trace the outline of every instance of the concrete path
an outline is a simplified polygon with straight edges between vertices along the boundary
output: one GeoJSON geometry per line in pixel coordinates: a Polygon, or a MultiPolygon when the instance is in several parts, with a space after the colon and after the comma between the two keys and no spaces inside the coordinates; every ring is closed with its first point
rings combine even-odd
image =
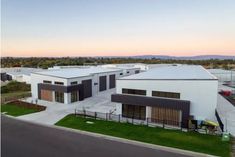
{"type": "MultiPolygon", "coordinates": [[[[51,102],[40,100],[39,99],[37,104],[42,105],[47,107],[45,111],[43,111],[26,115],[20,116],[16,118],[20,118],[19,119],[31,121],[44,124],[48,124],[52,125],[67,115],[75,112],[75,108],[80,110],[84,109],[88,111],[94,111],[104,113],[109,113],[110,111],[114,111],[116,107],[116,104],[111,102],[111,96],[115,91],[115,89],[111,89],[113,90],[109,90],[102,92],[101,92],[97,95],[90,98],[88,98],[83,101],[78,102],[70,104],[63,104],[55,102],[51,102]]],[[[24,101],[31,102],[32,98],[28,98],[24,101]]]]}

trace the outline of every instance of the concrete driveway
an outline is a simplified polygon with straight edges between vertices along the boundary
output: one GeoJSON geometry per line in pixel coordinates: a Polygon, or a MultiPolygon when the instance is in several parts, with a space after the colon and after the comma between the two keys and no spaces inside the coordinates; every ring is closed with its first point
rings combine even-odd
{"type": "MultiPolygon", "coordinates": [[[[109,113],[110,111],[114,111],[116,107],[116,104],[111,102],[111,94],[115,93],[115,89],[111,89],[100,93],[90,98],[84,99],[83,101],[77,102],[70,104],[63,104],[55,102],[51,102],[40,100],[39,99],[37,104],[42,105],[47,107],[48,108],[44,111],[39,112],[30,114],[17,117],[19,119],[31,121],[44,124],[48,124],[52,125],[67,115],[75,112],[75,108],[80,110],[84,109],[88,111],[98,112],[105,113],[109,113]]],[[[32,102],[32,98],[28,98],[23,101],[32,102]]]]}

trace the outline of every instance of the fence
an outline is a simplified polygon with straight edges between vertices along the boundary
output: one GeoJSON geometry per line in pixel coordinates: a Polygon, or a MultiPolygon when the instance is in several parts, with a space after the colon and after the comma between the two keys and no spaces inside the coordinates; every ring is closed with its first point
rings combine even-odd
{"type": "Polygon", "coordinates": [[[85,118],[88,117],[96,119],[104,120],[108,121],[112,121],[126,123],[130,123],[136,125],[144,125],[154,127],[160,127],[164,128],[181,130],[183,129],[182,127],[182,123],[180,122],[169,120],[164,120],[152,118],[140,119],[135,119],[133,116],[132,118],[126,117],[122,116],[124,115],[118,114],[119,115],[115,114],[107,113],[94,112],[83,110],[76,110],[75,108],[75,116],[77,115],[85,117],[85,118]]]}

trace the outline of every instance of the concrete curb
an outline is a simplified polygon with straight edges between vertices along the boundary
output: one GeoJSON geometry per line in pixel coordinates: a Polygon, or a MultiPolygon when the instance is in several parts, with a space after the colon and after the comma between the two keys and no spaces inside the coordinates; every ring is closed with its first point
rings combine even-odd
{"type": "Polygon", "coordinates": [[[126,139],[112,136],[96,133],[85,131],[69,128],[64,127],[60,126],[37,123],[31,121],[19,119],[16,117],[5,115],[6,116],[10,118],[15,119],[29,123],[36,125],[38,125],[51,128],[77,133],[90,136],[104,139],[114,141],[130,144],[147,148],[159,150],[175,153],[179,154],[186,155],[194,157],[217,157],[215,156],[203,153],[195,152],[187,150],[180,149],[171,147],[164,146],[152,144],[126,139]]]}

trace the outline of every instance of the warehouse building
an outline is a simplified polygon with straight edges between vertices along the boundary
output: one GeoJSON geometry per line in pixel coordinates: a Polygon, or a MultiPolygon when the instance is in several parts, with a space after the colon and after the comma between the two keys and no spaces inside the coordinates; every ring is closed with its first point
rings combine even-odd
{"type": "Polygon", "coordinates": [[[116,84],[116,94],[113,94],[111,100],[117,103],[117,114],[120,114],[124,117],[144,120],[147,118],[154,122],[166,121],[170,125],[180,125],[183,127],[188,127],[188,120],[203,120],[207,119],[211,120],[215,120],[215,112],[217,101],[218,79],[201,66],[193,65],[175,65],[173,66],[169,66],[150,69],[146,72],[117,79],[116,84]]]}
{"type": "Polygon", "coordinates": [[[139,73],[139,68],[132,68],[127,70],[126,68],[122,69],[123,68],[114,68],[92,67],[84,67],[82,68],[70,68],[56,69],[44,71],[39,72],[31,73],[31,87],[32,97],[35,99],[39,99],[49,101],[62,103],[69,104],[74,102],[81,101],[98,93],[106,90],[111,89],[116,87],[116,79],[124,76],[128,76],[134,73],[139,73]]]}

